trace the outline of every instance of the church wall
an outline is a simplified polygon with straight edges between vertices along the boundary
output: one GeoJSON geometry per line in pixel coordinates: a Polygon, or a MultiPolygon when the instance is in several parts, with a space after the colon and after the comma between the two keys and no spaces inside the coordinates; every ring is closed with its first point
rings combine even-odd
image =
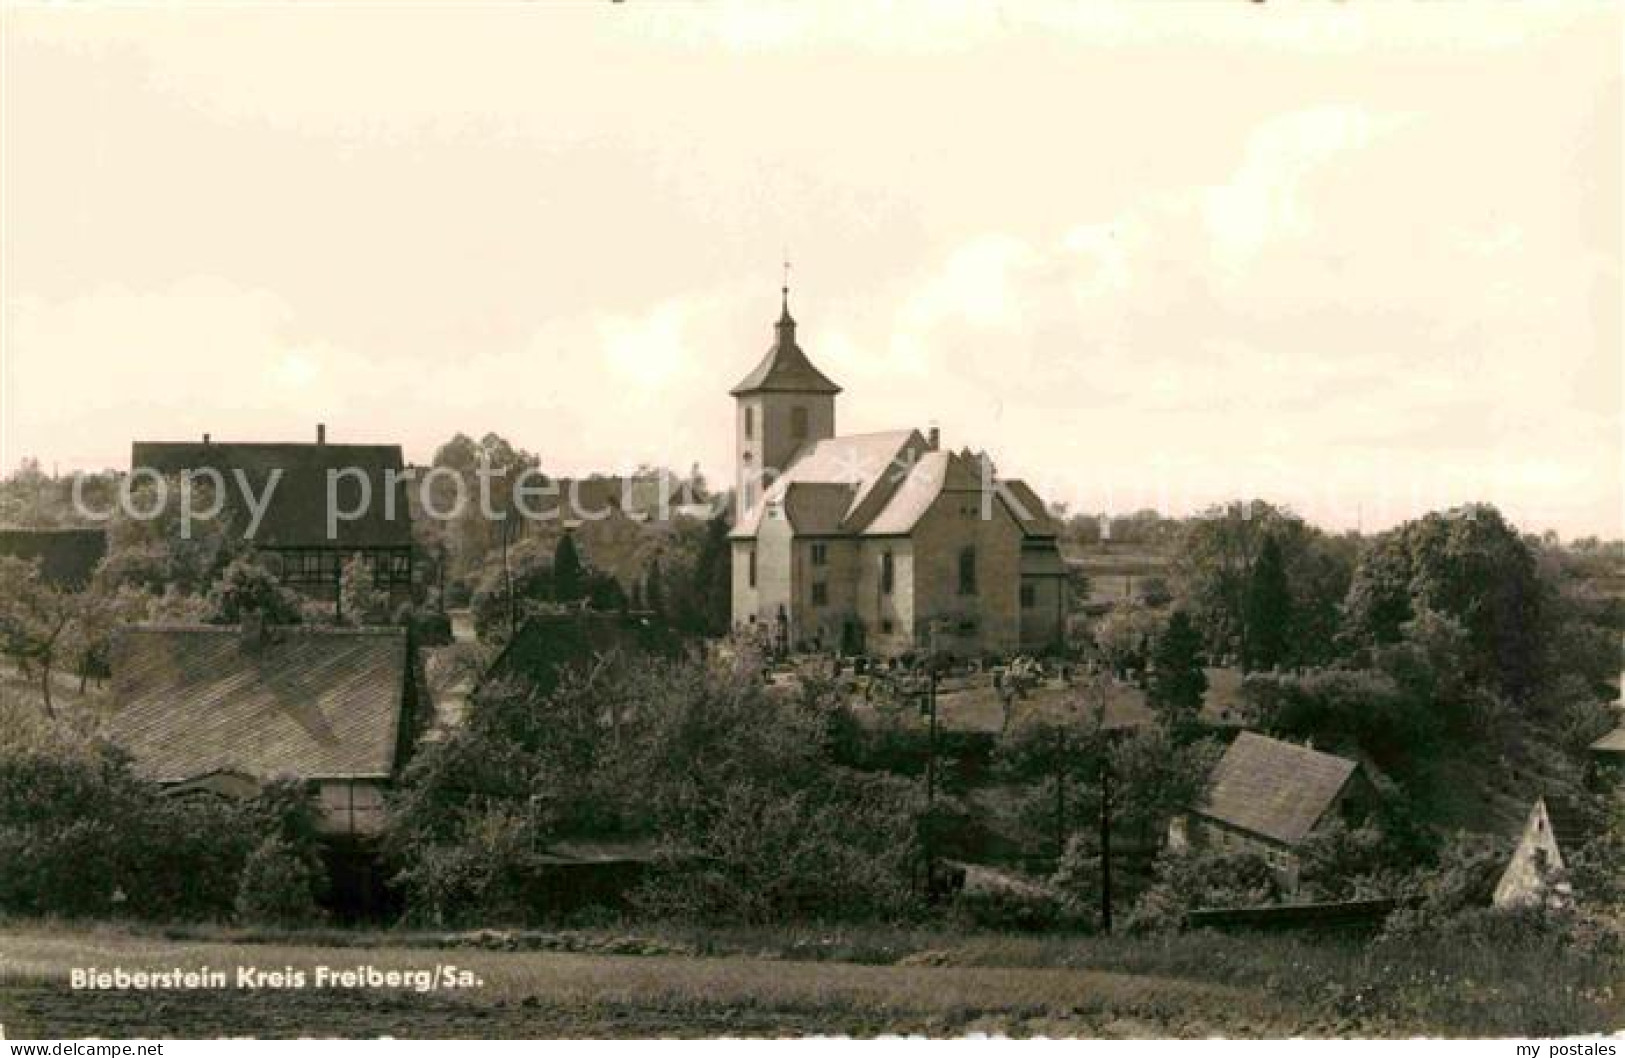
{"type": "Polygon", "coordinates": [[[864,539],[859,551],[857,587],[857,611],[866,631],[867,651],[873,655],[894,656],[914,649],[913,566],[912,542],[907,537],[884,537],[864,539]],[[893,590],[888,594],[882,590],[882,573],[883,557],[889,551],[893,557],[893,590]]]}
{"type": "Polygon", "coordinates": [[[1022,537],[1020,527],[1001,504],[993,505],[991,518],[983,519],[980,490],[944,491],[937,498],[912,533],[914,560],[911,579],[914,604],[914,629],[919,643],[927,643],[932,620],[941,620],[940,647],[962,654],[1015,652],[1020,646],[1019,584],[1022,537]],[[969,544],[977,548],[977,594],[959,595],[959,554],[969,544]]]}
{"type": "Polygon", "coordinates": [[[731,543],[732,557],[732,619],[735,626],[747,624],[753,615],[760,621],[759,591],[749,583],[749,557],[756,544],[752,540],[736,540],[731,543]]]}
{"type": "Polygon", "coordinates": [[[799,638],[811,647],[831,650],[841,648],[846,623],[858,620],[859,545],[854,539],[797,538],[794,544],[796,615],[795,627],[799,638]],[[824,547],[825,563],[819,566],[814,560],[814,549],[818,546],[824,547]],[[815,602],[815,587],[824,584],[826,594],[824,603],[815,602]]]}
{"type": "Polygon", "coordinates": [[[798,615],[795,610],[793,551],[794,542],[791,527],[782,514],[769,512],[761,521],[756,542],[758,554],[758,620],[774,624],[782,607],[791,622],[789,631],[792,644],[795,640],[798,615]]]}
{"type": "Polygon", "coordinates": [[[1033,605],[1020,607],[1020,640],[1023,649],[1033,651],[1043,650],[1060,642],[1062,638],[1064,619],[1064,578],[1047,577],[1022,577],[1022,583],[1030,586],[1033,605]]]}

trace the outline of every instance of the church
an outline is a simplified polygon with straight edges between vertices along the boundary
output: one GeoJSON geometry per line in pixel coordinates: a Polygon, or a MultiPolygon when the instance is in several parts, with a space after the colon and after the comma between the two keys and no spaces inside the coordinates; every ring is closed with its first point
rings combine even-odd
{"type": "Polygon", "coordinates": [[[1019,480],[999,480],[986,454],[945,450],[935,427],[840,436],[836,429],[836,400],[842,390],[815,366],[798,344],[786,288],[774,343],[757,366],[734,388],[738,502],[732,535],[732,617],[737,630],[755,629],[781,648],[892,656],[929,649],[964,658],[1042,651],[1062,643],[1067,613],[1066,573],[1057,544],[1058,527],[1032,489],[1019,480]]]}

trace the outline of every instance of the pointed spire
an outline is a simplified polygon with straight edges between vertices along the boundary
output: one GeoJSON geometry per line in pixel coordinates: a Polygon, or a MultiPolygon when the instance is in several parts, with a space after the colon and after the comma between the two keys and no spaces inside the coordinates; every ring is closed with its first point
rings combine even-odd
{"type": "Polygon", "coordinates": [[[783,263],[783,280],[781,288],[781,316],[777,324],[782,342],[788,327],[789,336],[793,342],[794,320],[788,311],[789,278],[792,265],[787,258],[783,263]]]}
{"type": "Polygon", "coordinates": [[[776,340],[756,369],[730,391],[737,396],[767,390],[787,392],[838,394],[841,389],[814,367],[796,342],[796,324],[788,309],[790,263],[787,259],[784,263],[784,278],[781,288],[781,316],[775,325],[776,340]]]}

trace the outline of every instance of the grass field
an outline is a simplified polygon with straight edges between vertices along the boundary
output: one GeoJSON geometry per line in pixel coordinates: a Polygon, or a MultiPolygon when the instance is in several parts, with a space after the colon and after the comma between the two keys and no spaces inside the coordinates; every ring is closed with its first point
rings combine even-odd
{"type": "MultiPolygon", "coordinates": [[[[972,1032],[1061,1036],[1134,1037],[1565,1034],[1625,1026],[1625,984],[1612,967],[1564,970],[1561,953],[1467,953],[1422,964],[1400,951],[1375,956],[1354,944],[1208,936],[1153,939],[967,936],[905,931],[675,930],[631,948],[668,954],[610,955],[577,951],[489,950],[535,942],[535,936],[493,934],[477,939],[383,933],[262,937],[225,933],[208,940],[108,927],[21,925],[0,929],[0,1020],[10,1038],[201,1036],[521,1037],[890,1034],[960,1035],[972,1032]],[[397,989],[73,992],[66,984],[72,967],[282,969],[349,968],[360,963],[391,971],[456,965],[480,982],[468,989],[421,994],[397,989]]],[[[549,935],[550,942],[592,947],[591,935],[549,935]]]]}

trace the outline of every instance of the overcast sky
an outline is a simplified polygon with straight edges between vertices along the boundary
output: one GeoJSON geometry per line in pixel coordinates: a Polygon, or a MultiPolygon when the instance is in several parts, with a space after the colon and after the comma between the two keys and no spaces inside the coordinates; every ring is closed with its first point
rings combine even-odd
{"type": "Polygon", "coordinates": [[[1015,3],[627,4],[72,10],[8,7],[4,15],[3,460],[72,469],[127,465],[131,439],[307,440],[324,420],[332,440],[398,442],[419,462],[454,431],[502,433],[563,473],[655,462],[725,477],[733,456],[729,390],[769,345],[786,248],[803,348],[840,384],[843,432],[940,423],[947,444],[977,448],[1075,509],[1189,508],[1236,494],[1275,497],[1325,525],[1379,527],[1426,509],[1486,498],[1530,529],[1619,536],[1622,530],[1621,153],[1620,6],[1191,3],[1166,7],[1015,3]]]}

